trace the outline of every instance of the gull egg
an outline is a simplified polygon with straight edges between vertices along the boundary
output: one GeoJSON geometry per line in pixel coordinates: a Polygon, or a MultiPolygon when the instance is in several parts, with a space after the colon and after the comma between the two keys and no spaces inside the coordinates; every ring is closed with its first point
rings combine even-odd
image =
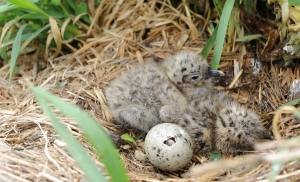
{"type": "Polygon", "coordinates": [[[145,139],[145,151],[147,156],[149,160],[152,164],[160,169],[168,171],[175,171],[180,169],[184,167],[188,164],[192,157],[193,153],[193,143],[188,133],[184,129],[179,126],[175,124],[169,123],[163,123],[153,127],[148,133],[145,139]]]}

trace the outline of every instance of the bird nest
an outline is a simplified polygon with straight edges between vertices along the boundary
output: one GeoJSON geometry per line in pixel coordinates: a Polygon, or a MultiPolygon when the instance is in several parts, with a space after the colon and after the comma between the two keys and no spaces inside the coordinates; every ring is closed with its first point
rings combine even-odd
{"type": "MultiPolygon", "coordinates": [[[[146,1],[110,2],[102,1],[101,5],[93,13],[94,23],[86,29],[88,37],[85,42],[80,41],[78,49],[74,44],[65,43],[65,48],[69,54],[63,52],[60,57],[45,57],[44,52],[37,51],[33,54],[25,54],[20,56],[18,60],[19,72],[13,76],[12,84],[8,87],[9,64],[4,64],[0,70],[0,100],[0,127],[2,152],[0,154],[0,179],[11,181],[86,181],[85,176],[68,153],[63,143],[53,129],[50,123],[27,86],[28,81],[51,92],[64,99],[81,107],[98,121],[104,128],[121,134],[120,126],[116,125],[108,109],[104,94],[104,90],[108,83],[123,71],[128,69],[135,63],[141,64],[150,60],[162,61],[179,50],[186,50],[201,51],[210,33],[204,18],[192,12],[184,2],[173,7],[164,1],[146,1]]],[[[296,181],[300,179],[299,149],[297,145],[300,125],[298,120],[290,113],[283,113],[278,121],[279,133],[282,138],[291,140],[287,142],[279,141],[268,141],[267,144],[257,145],[257,151],[247,151],[237,156],[224,155],[220,163],[216,163],[208,156],[202,156],[194,154],[193,158],[186,168],[176,172],[166,172],[158,170],[147,161],[137,160],[136,150],[144,152],[143,141],[134,131],[128,130],[129,134],[137,141],[137,146],[132,146],[124,143],[118,149],[131,181],[191,181],[195,179],[202,181],[266,181],[273,174],[275,179],[291,181],[296,181]]],[[[285,68],[281,64],[263,63],[251,64],[255,57],[242,43],[227,43],[223,52],[219,68],[227,74],[227,78],[219,80],[215,89],[222,90],[227,90],[230,95],[241,103],[257,112],[261,117],[267,133],[273,135],[272,126],[273,115],[277,108],[292,100],[293,95],[298,95],[291,88],[297,87],[299,76],[299,65],[292,68],[285,68]]],[[[98,166],[102,169],[103,163],[99,162],[81,131],[73,120],[57,113],[58,117],[77,138],[91,155],[98,166]]]]}

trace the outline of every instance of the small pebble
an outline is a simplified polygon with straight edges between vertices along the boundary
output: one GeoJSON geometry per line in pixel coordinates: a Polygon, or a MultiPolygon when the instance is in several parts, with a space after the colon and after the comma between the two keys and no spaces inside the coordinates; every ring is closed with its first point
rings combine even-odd
{"type": "Polygon", "coordinates": [[[139,150],[135,150],[135,151],[134,155],[137,160],[141,162],[145,162],[147,157],[146,156],[143,152],[139,150]]]}
{"type": "Polygon", "coordinates": [[[132,148],[130,147],[132,146],[125,144],[127,145],[122,145],[121,148],[125,150],[132,148]]]}
{"type": "Polygon", "coordinates": [[[66,145],[66,143],[62,141],[55,139],[54,142],[55,145],[59,147],[65,147],[66,145]]]}

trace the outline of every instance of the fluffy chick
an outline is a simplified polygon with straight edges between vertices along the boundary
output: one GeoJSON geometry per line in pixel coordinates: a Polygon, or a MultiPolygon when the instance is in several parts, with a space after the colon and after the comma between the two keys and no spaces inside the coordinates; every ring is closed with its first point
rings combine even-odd
{"type": "Polygon", "coordinates": [[[188,105],[187,101],[183,94],[171,83],[159,65],[155,62],[136,66],[131,70],[123,73],[110,83],[110,84],[106,89],[106,98],[111,112],[117,122],[126,126],[133,127],[146,132],[154,126],[162,122],[166,122],[181,115],[188,105]]]}
{"type": "Polygon", "coordinates": [[[180,119],[179,119],[174,122],[183,127],[191,136],[194,139],[196,148],[195,152],[202,154],[212,152],[233,153],[237,153],[244,150],[253,150],[254,144],[260,139],[266,138],[270,139],[270,136],[264,133],[264,128],[261,123],[259,116],[253,111],[244,107],[223,92],[215,92],[202,97],[200,97],[192,101],[180,119]]]}
{"type": "Polygon", "coordinates": [[[112,81],[106,89],[105,93],[110,110],[117,122],[123,125],[128,125],[130,126],[146,132],[155,125],[165,122],[169,122],[178,117],[184,112],[189,102],[186,96],[192,94],[186,93],[197,86],[202,86],[207,83],[210,89],[212,88],[210,81],[211,76],[219,75],[219,72],[216,72],[210,69],[206,60],[200,57],[197,53],[188,51],[183,51],[178,53],[166,60],[161,64],[152,62],[136,66],[131,70],[123,73],[112,81]]]}

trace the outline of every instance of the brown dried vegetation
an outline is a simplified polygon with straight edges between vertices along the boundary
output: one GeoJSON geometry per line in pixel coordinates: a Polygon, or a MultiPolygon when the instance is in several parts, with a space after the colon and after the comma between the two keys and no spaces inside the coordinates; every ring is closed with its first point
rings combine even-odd
{"type": "MultiPolygon", "coordinates": [[[[200,52],[210,34],[210,30],[205,22],[206,18],[192,12],[184,0],[176,7],[171,6],[165,1],[107,1],[103,0],[98,8],[90,11],[94,23],[89,27],[84,27],[86,40],[84,41],[74,38],[76,45],[65,42],[62,51],[59,56],[54,58],[50,55],[44,59],[44,52],[39,52],[20,56],[18,60],[20,72],[14,75],[12,85],[8,86],[8,65],[4,65],[0,69],[0,137],[12,150],[8,149],[1,153],[0,178],[10,181],[84,181],[85,177],[60,141],[34,97],[26,85],[28,81],[59,96],[63,99],[78,105],[84,109],[96,119],[105,129],[120,133],[120,127],[115,125],[107,107],[103,91],[106,85],[121,72],[130,68],[133,63],[143,63],[151,59],[161,61],[178,50],[186,49],[200,52]]],[[[248,152],[248,155],[237,157],[229,156],[219,164],[215,163],[207,156],[194,155],[193,159],[189,165],[181,171],[175,173],[163,172],[156,169],[147,161],[143,163],[135,159],[134,150],[143,150],[143,142],[138,139],[136,147],[120,147],[120,153],[131,181],[191,181],[195,180],[200,181],[267,181],[273,163],[277,159],[283,159],[291,161],[283,165],[277,179],[285,181],[299,181],[300,171],[299,162],[294,159],[299,158],[299,149],[297,142],[279,142],[271,141],[268,145],[258,146],[259,152],[248,152]],[[278,146],[288,145],[292,148],[289,154],[284,153],[275,155],[278,146]],[[197,167],[192,167],[199,164],[204,164],[197,167]]],[[[218,85],[215,89],[227,89],[230,95],[260,114],[267,132],[271,134],[273,113],[276,109],[291,100],[290,93],[290,87],[299,77],[299,65],[292,68],[285,68],[278,64],[261,63],[259,73],[254,74],[251,66],[244,57],[246,51],[244,43],[226,43],[222,56],[219,68],[229,76],[218,84],[223,85],[231,85],[227,88],[218,85]]],[[[281,116],[278,124],[280,136],[287,139],[299,136],[299,121],[292,115],[288,113],[281,116]]],[[[93,157],[99,167],[104,167],[97,159],[80,130],[74,122],[68,118],[58,115],[71,132],[77,137],[93,157]]],[[[237,32],[233,32],[233,36],[242,36],[237,32]]],[[[135,138],[139,137],[132,132],[130,133],[135,138]]]]}

